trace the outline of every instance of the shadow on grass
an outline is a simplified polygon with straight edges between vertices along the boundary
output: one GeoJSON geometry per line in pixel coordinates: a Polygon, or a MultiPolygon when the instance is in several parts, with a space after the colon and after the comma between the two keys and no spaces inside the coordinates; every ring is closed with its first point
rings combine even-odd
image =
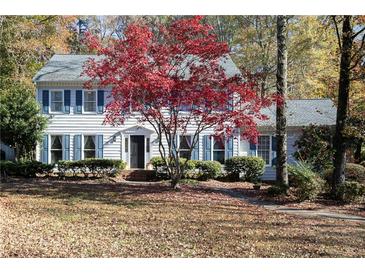
{"type": "Polygon", "coordinates": [[[38,178],[34,179],[26,178],[10,178],[7,183],[0,183],[0,195],[28,195],[56,199],[64,199],[66,204],[72,204],[78,200],[85,200],[102,202],[108,204],[121,204],[125,205],[142,204],[142,201],[131,201],[136,197],[146,194],[163,193],[173,191],[169,185],[163,184],[150,185],[142,184],[114,183],[106,179],[68,181],[58,180],[50,178],[38,178]]]}

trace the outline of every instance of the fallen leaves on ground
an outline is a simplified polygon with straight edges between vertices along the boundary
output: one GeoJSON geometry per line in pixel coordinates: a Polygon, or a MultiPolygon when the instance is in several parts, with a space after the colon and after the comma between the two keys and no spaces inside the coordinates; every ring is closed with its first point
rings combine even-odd
{"type": "Polygon", "coordinates": [[[184,186],[178,191],[172,189],[166,184],[143,185],[123,183],[114,183],[102,180],[63,181],[37,178],[39,179],[12,179],[6,184],[1,184],[0,203],[0,257],[361,257],[365,256],[365,225],[361,223],[317,218],[305,218],[268,211],[263,208],[251,205],[217,191],[212,188],[216,186],[230,188],[226,183],[207,183],[196,186],[184,186]]]}

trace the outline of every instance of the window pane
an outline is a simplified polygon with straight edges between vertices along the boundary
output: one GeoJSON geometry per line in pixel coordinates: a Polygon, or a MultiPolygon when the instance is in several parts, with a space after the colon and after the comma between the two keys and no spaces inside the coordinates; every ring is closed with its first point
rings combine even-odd
{"type": "Polygon", "coordinates": [[[224,144],[223,138],[219,137],[214,136],[216,137],[214,137],[214,142],[213,149],[225,149],[225,145],[224,144]]]}
{"type": "Polygon", "coordinates": [[[84,149],[94,149],[95,151],[95,136],[85,136],[84,139],[84,149]]]}
{"type": "Polygon", "coordinates": [[[150,138],[147,138],[146,141],[146,152],[149,153],[150,151],[150,138]]]}
{"type": "Polygon", "coordinates": [[[51,149],[61,149],[62,151],[62,136],[51,136],[51,149]]]}
{"type": "Polygon", "coordinates": [[[224,164],[225,156],[224,157],[225,153],[224,151],[213,151],[213,160],[216,161],[221,162],[219,163],[224,164]]]}
{"type": "Polygon", "coordinates": [[[84,105],[84,111],[89,112],[95,112],[96,110],[96,103],[94,102],[85,102],[84,105]]]}
{"type": "Polygon", "coordinates": [[[128,139],[126,136],[125,141],[125,152],[128,153],[128,147],[129,147],[128,143],[128,139]]]}
{"type": "Polygon", "coordinates": [[[51,100],[54,101],[63,101],[62,94],[63,96],[62,91],[52,91],[51,94],[51,100]]]}
{"type": "Polygon", "coordinates": [[[84,101],[91,101],[95,102],[96,100],[96,92],[94,91],[85,91],[84,94],[84,101]]]}
{"type": "Polygon", "coordinates": [[[84,158],[86,159],[91,158],[95,158],[95,150],[85,150],[84,153],[84,158]]]}
{"type": "Polygon", "coordinates": [[[270,136],[259,136],[258,139],[258,147],[257,152],[259,157],[263,158],[267,166],[268,165],[270,164],[270,136]]]}
{"type": "Polygon", "coordinates": [[[52,102],[51,105],[51,111],[58,112],[62,112],[63,110],[63,102],[52,102]]]}
{"type": "Polygon", "coordinates": [[[56,163],[61,160],[62,160],[62,150],[51,150],[51,163],[56,163]]]}
{"type": "Polygon", "coordinates": [[[190,149],[191,147],[191,136],[180,136],[180,149],[190,149]]]}
{"type": "Polygon", "coordinates": [[[189,151],[185,150],[181,150],[179,156],[180,154],[180,158],[184,158],[190,160],[189,151]]]}

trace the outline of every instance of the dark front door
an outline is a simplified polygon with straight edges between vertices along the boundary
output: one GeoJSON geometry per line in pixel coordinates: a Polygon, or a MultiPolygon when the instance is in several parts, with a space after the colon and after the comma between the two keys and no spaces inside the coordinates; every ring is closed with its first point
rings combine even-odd
{"type": "Polygon", "coordinates": [[[138,135],[133,135],[135,136],[130,136],[130,143],[131,141],[130,148],[130,167],[133,168],[144,168],[144,154],[145,156],[144,149],[144,136],[138,135]]]}

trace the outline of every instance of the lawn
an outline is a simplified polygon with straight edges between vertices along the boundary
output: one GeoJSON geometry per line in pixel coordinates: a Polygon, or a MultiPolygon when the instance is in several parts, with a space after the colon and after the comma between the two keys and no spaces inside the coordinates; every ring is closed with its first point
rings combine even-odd
{"type": "Polygon", "coordinates": [[[0,184],[0,257],[365,257],[365,224],[357,222],[316,218],[306,218],[278,213],[255,206],[246,203],[213,189],[210,183],[193,186],[183,186],[180,191],[173,190],[166,184],[142,185],[108,182],[104,180],[83,180],[75,182],[44,179],[12,179],[6,184],[0,184]]]}

